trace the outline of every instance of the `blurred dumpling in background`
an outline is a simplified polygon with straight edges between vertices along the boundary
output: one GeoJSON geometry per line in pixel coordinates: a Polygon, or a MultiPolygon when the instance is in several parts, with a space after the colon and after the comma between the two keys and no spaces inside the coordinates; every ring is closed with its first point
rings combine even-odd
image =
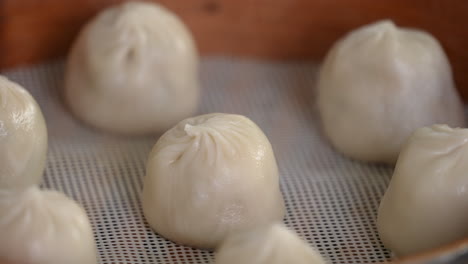
{"type": "Polygon", "coordinates": [[[403,143],[414,130],[421,127],[438,123],[444,123],[454,127],[461,127],[465,125],[463,106],[455,87],[449,62],[441,46],[435,38],[423,31],[396,27],[393,22],[385,20],[356,29],[337,42],[326,57],[319,76],[318,91],[318,106],[325,134],[337,150],[353,158],[365,161],[395,163],[403,143]]]}
{"type": "Polygon", "coordinates": [[[144,134],[165,130],[196,112],[199,97],[198,56],[194,42],[189,31],[177,16],[165,8],[157,4],[141,2],[126,2],[103,11],[84,28],[75,42],[69,55],[65,79],[65,100],[74,114],[87,123],[97,128],[117,133],[132,134],[144,134]]]}
{"type": "Polygon", "coordinates": [[[5,190],[20,189],[40,183],[45,166],[47,150],[47,130],[42,112],[33,97],[24,89],[19,85],[11,81],[4,77],[0,76],[0,190],[5,190]]]}

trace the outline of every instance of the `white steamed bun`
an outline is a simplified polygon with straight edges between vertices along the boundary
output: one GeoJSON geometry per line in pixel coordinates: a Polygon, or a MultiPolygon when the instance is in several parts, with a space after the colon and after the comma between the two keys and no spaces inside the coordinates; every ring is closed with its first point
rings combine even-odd
{"type": "Polygon", "coordinates": [[[142,198],[144,214],[151,227],[159,234],[177,243],[202,248],[214,248],[223,240],[226,234],[254,226],[279,221],[284,217],[285,211],[284,202],[279,186],[278,169],[272,148],[267,138],[256,124],[246,117],[238,115],[216,113],[189,118],[182,121],[163,135],[155,145],[149,156],[142,198]]]}
{"type": "Polygon", "coordinates": [[[318,92],[318,106],[325,134],[337,150],[355,159],[374,162],[395,163],[403,143],[412,132],[417,128],[438,123],[445,123],[452,126],[465,126],[463,107],[455,87],[449,62],[441,46],[435,38],[423,31],[397,27],[390,21],[385,20],[359,28],[353,31],[337,42],[327,55],[319,75],[318,92]]]}
{"type": "Polygon", "coordinates": [[[84,28],[73,46],[68,60],[65,81],[65,99],[74,114],[87,123],[101,129],[117,133],[132,134],[144,134],[167,129],[181,120],[190,116],[197,108],[199,94],[198,71],[198,55],[190,33],[176,15],[160,5],[142,2],[126,2],[103,11],[84,28]]]}
{"type": "Polygon", "coordinates": [[[377,223],[380,236],[385,245],[399,256],[408,255],[435,248],[468,236],[468,149],[468,129],[453,129],[445,125],[434,125],[434,126],[417,129],[402,149],[390,184],[380,204],[377,223]]]}
{"type": "Polygon", "coordinates": [[[215,264],[286,264],[326,264],[325,260],[321,257],[319,253],[311,247],[303,240],[292,231],[280,224],[266,225],[253,230],[247,230],[229,235],[216,252],[215,255],[215,264]]]}
{"type": "Polygon", "coordinates": [[[97,260],[95,244],[92,230],[85,212],[77,203],[59,192],[51,191],[41,191],[34,185],[19,192],[0,191],[0,263],[23,264],[96,264],[97,260]]]}
{"type": "Polygon", "coordinates": [[[31,95],[19,85],[11,81],[4,77],[0,76],[0,190],[15,189],[20,189],[37,184],[41,181],[43,172],[45,167],[47,148],[47,130],[43,116],[39,107],[31,95]]]}

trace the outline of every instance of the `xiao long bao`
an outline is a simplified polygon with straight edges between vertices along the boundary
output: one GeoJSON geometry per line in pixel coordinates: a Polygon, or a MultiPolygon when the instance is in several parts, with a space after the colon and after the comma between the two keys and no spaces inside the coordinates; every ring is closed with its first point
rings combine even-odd
{"type": "Polygon", "coordinates": [[[179,244],[202,248],[215,248],[224,238],[229,233],[252,227],[282,220],[285,213],[283,197],[279,187],[278,169],[271,145],[267,138],[256,124],[244,116],[229,114],[209,114],[186,119],[165,133],[158,141],[149,155],[142,197],[143,211],[150,226],[159,234],[179,244]]]}
{"type": "Polygon", "coordinates": [[[181,120],[191,116],[198,106],[199,92],[198,67],[198,56],[194,42],[190,33],[183,23],[173,13],[158,4],[139,2],[126,2],[103,11],[83,29],[73,46],[67,64],[64,97],[71,111],[79,118],[89,124],[100,129],[121,134],[144,134],[166,130],[181,120]]]}
{"type": "Polygon", "coordinates": [[[215,264],[284,264],[288,263],[295,264],[325,264],[326,262],[315,249],[310,246],[293,232],[281,224],[274,224],[256,228],[252,230],[247,230],[230,235],[225,240],[215,254],[215,264]]]}
{"type": "Polygon", "coordinates": [[[41,181],[43,172],[45,167],[47,148],[47,130],[42,112],[33,97],[24,89],[19,85],[11,81],[4,77],[0,76],[0,189],[20,189],[37,184],[41,181]]]}
{"type": "Polygon", "coordinates": [[[38,186],[44,173],[47,147],[47,129],[40,108],[28,92],[18,85],[0,76],[0,263],[11,264],[97,264],[97,258],[93,233],[85,211],[74,201],[59,192],[51,191],[41,191],[38,186]]]}
{"type": "Polygon", "coordinates": [[[17,192],[0,192],[0,263],[15,264],[97,264],[97,253],[93,233],[86,213],[75,201],[56,191],[41,191],[36,185],[17,192]]]}
{"type": "Polygon", "coordinates": [[[392,21],[381,21],[357,29],[338,41],[327,55],[319,76],[318,91],[318,106],[325,133],[335,148],[346,155],[359,160],[375,162],[395,163],[403,143],[412,132],[417,128],[438,123],[443,123],[456,127],[463,127],[465,123],[462,103],[455,88],[450,64],[441,46],[435,38],[423,31],[395,26],[392,21]]]}
{"type": "Polygon", "coordinates": [[[398,256],[413,254],[445,245],[468,236],[468,211],[468,192],[465,188],[468,184],[468,129],[457,128],[453,129],[445,125],[434,125],[434,126],[417,129],[404,146],[398,159],[392,179],[379,207],[377,223],[379,234],[384,244],[398,256]]]}

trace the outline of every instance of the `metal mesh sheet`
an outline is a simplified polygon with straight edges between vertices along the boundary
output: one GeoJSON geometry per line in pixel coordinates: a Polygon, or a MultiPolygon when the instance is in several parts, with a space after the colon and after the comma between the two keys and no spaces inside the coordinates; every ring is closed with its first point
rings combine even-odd
{"type": "MultiPolygon", "coordinates": [[[[389,258],[389,252],[384,249],[378,238],[375,222],[378,205],[388,183],[392,169],[385,166],[365,164],[350,160],[337,153],[329,146],[321,133],[316,110],[313,102],[315,82],[318,68],[315,64],[301,63],[272,63],[226,58],[205,58],[201,64],[202,98],[200,113],[219,112],[235,113],[246,115],[258,124],[269,138],[273,146],[280,170],[281,186],[287,205],[286,224],[317,248],[331,263],[369,263],[383,261],[389,258]]],[[[212,253],[177,245],[158,236],[150,229],[143,216],[139,196],[145,171],[146,157],[159,136],[130,138],[104,134],[83,125],[68,113],[59,96],[63,78],[63,62],[57,61],[2,73],[29,90],[39,103],[45,116],[49,131],[49,144],[48,161],[43,186],[65,192],[84,206],[90,218],[95,233],[101,264],[122,263],[206,264],[212,262],[212,253]]]]}

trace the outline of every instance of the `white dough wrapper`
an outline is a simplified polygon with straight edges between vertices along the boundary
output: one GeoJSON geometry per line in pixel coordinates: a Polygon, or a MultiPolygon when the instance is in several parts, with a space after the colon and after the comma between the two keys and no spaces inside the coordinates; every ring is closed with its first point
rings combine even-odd
{"type": "Polygon", "coordinates": [[[381,202],[378,214],[377,226],[381,238],[386,247],[390,249],[398,256],[404,256],[435,248],[468,236],[468,129],[453,129],[445,125],[435,125],[418,129],[410,138],[402,150],[389,186],[381,202]]]}
{"type": "Polygon", "coordinates": [[[155,145],[149,156],[142,197],[143,211],[150,226],[159,234],[179,244],[202,248],[214,248],[223,240],[227,233],[282,220],[285,213],[284,201],[279,185],[278,169],[272,148],[267,138],[257,125],[247,118],[239,115],[217,113],[194,117],[184,120],[164,134],[155,145]]]}
{"type": "Polygon", "coordinates": [[[247,230],[229,235],[217,250],[215,254],[215,264],[300,264],[325,264],[326,262],[319,253],[293,232],[281,224],[274,224],[261,227],[251,230],[247,230]]]}
{"type": "Polygon", "coordinates": [[[45,167],[48,144],[47,139],[47,130],[42,113],[38,105],[31,95],[19,85],[11,81],[4,77],[0,76],[0,190],[16,189],[20,189],[40,183],[45,167]]]}
{"type": "Polygon", "coordinates": [[[408,136],[418,128],[439,123],[444,123],[454,127],[463,127],[465,123],[463,106],[454,85],[450,64],[441,46],[435,38],[423,31],[406,28],[398,28],[390,21],[384,20],[354,30],[336,43],[326,57],[320,72],[318,86],[318,106],[325,134],[337,150],[355,159],[373,162],[395,163],[401,148],[408,136]]]}
{"type": "Polygon", "coordinates": [[[19,264],[97,264],[96,248],[93,233],[86,213],[75,201],[56,191],[41,191],[38,187],[34,186],[19,192],[0,191],[0,263],[19,264]]]}
{"type": "Polygon", "coordinates": [[[197,109],[199,98],[198,55],[191,34],[179,18],[167,9],[157,4],[145,2],[126,2],[104,10],[83,29],[73,46],[67,62],[64,97],[72,112],[86,123],[103,130],[125,134],[145,134],[165,130],[193,114],[197,109]]]}

